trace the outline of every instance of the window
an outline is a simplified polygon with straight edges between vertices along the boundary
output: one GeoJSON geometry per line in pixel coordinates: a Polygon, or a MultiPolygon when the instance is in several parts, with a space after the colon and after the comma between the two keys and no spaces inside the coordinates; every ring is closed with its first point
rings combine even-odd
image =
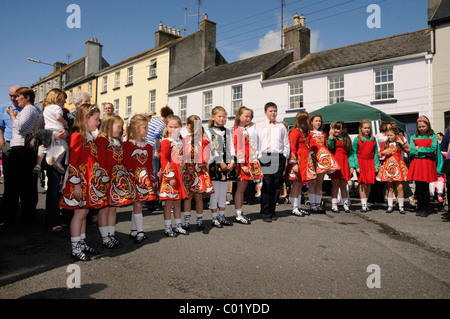
{"type": "Polygon", "coordinates": [[[243,105],[242,98],[243,94],[242,93],[242,85],[238,85],[240,86],[236,86],[232,87],[232,115],[235,115],[237,110],[243,105]]]}
{"type": "Polygon", "coordinates": [[[126,98],[127,100],[127,113],[125,114],[130,115],[131,115],[132,111],[132,97],[130,96],[126,98]]]}
{"type": "Polygon", "coordinates": [[[51,82],[50,81],[46,83],[47,88],[46,89],[46,93],[50,92],[51,88],[51,82]]]}
{"type": "Polygon", "coordinates": [[[203,118],[205,119],[209,119],[211,116],[212,107],[213,101],[213,95],[212,91],[208,91],[203,93],[203,110],[204,110],[203,114],[203,118]]]}
{"type": "Polygon", "coordinates": [[[73,102],[73,92],[71,89],[69,92],[69,104],[72,104],[73,102]]]}
{"type": "Polygon", "coordinates": [[[149,93],[149,110],[155,113],[156,113],[156,90],[151,90],[149,93]]]}
{"type": "Polygon", "coordinates": [[[104,78],[103,76],[103,92],[107,92],[108,78],[106,75],[104,78]]]}
{"type": "Polygon", "coordinates": [[[39,96],[39,100],[42,101],[43,101],[44,97],[44,87],[42,84],[39,88],[40,91],[39,96]]]}
{"type": "Polygon", "coordinates": [[[92,82],[89,82],[88,85],[88,92],[90,95],[91,97],[92,95],[92,82]]]}
{"type": "Polygon", "coordinates": [[[157,60],[155,59],[150,61],[150,77],[156,77],[157,75],[157,60]]]}
{"type": "Polygon", "coordinates": [[[343,74],[338,76],[333,76],[329,77],[329,104],[334,104],[339,103],[344,101],[344,78],[343,74]]]}
{"type": "Polygon", "coordinates": [[[179,98],[179,110],[180,118],[182,122],[185,122],[187,117],[187,96],[184,96],[179,98]]]}
{"type": "Polygon", "coordinates": [[[127,75],[128,75],[127,80],[127,84],[132,84],[133,82],[133,67],[129,67],[131,68],[128,68],[127,75]]]}
{"type": "Polygon", "coordinates": [[[290,83],[289,86],[290,90],[289,91],[289,109],[294,109],[303,108],[303,82],[301,81],[302,82],[290,83]]]}
{"type": "Polygon", "coordinates": [[[120,86],[120,71],[119,71],[115,73],[115,88],[119,88],[120,86]]]}
{"type": "Polygon", "coordinates": [[[118,99],[114,100],[115,115],[116,113],[118,116],[119,112],[119,99],[118,99]]]}
{"type": "Polygon", "coordinates": [[[394,89],[393,68],[391,67],[386,68],[374,70],[375,94],[375,100],[394,99],[394,89]]]}

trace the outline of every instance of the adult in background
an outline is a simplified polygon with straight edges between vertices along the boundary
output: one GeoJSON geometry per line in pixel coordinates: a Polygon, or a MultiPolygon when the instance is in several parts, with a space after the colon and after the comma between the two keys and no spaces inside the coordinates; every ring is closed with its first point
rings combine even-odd
{"type": "MultiPolygon", "coordinates": [[[[61,211],[59,205],[61,194],[61,186],[63,175],[56,170],[53,166],[48,165],[44,157],[42,164],[42,169],[44,169],[48,178],[45,207],[45,226],[55,232],[62,230],[61,211]]],[[[63,129],[56,131],[46,130],[43,110],[39,115],[33,129],[34,133],[39,140],[41,145],[47,148],[51,145],[52,138],[55,137],[65,139],[68,137],[69,133],[68,129],[63,129]]],[[[66,93],[60,89],[55,88],[48,92],[42,106],[54,104],[55,105],[64,105],[67,98],[66,93]]],[[[63,115],[64,119],[67,120],[67,115],[63,115]]]]}
{"type": "Polygon", "coordinates": [[[68,118],[68,122],[69,130],[72,126],[76,115],[77,110],[81,105],[86,104],[91,104],[91,96],[88,92],[84,91],[78,91],[75,95],[73,100],[75,107],[74,111],[73,109],[67,116],[68,118]]]}
{"type": "Polygon", "coordinates": [[[33,172],[34,165],[36,164],[37,150],[30,148],[25,145],[25,140],[28,134],[32,132],[33,127],[37,119],[39,112],[34,105],[35,94],[32,89],[26,87],[22,87],[16,90],[15,94],[17,101],[17,107],[21,109],[20,112],[15,112],[12,106],[8,106],[6,110],[12,121],[12,137],[10,143],[11,150],[9,156],[10,164],[8,168],[13,175],[9,182],[10,190],[7,197],[3,198],[1,213],[6,214],[5,218],[6,222],[15,223],[19,210],[19,198],[21,203],[22,223],[32,224],[36,222],[36,206],[38,201],[37,190],[37,184],[33,172]]]}
{"type": "MultiPolygon", "coordinates": [[[[4,191],[3,198],[10,198],[10,179],[15,177],[10,167],[10,150],[11,152],[10,142],[12,138],[12,121],[9,115],[6,111],[8,106],[12,107],[13,111],[18,113],[23,109],[17,108],[17,101],[15,93],[21,86],[12,86],[9,91],[10,103],[0,107],[0,146],[2,150],[2,162],[4,178],[4,191]]],[[[2,206],[6,204],[2,204],[0,207],[0,224],[4,224],[7,220],[6,215],[7,212],[5,207],[2,206]]]]}
{"type": "Polygon", "coordinates": [[[114,112],[114,107],[112,103],[108,102],[104,105],[104,110],[105,116],[112,115],[116,114],[114,112]]]}
{"type": "MultiPolygon", "coordinates": [[[[154,154],[153,155],[153,167],[155,179],[158,180],[157,175],[160,169],[160,155],[159,157],[160,144],[163,137],[163,133],[165,125],[165,119],[170,115],[174,114],[173,110],[168,106],[166,106],[160,109],[160,117],[154,118],[150,121],[148,125],[147,142],[152,146],[154,154]]],[[[151,204],[148,202],[143,205],[146,208],[157,208],[159,202],[155,201],[151,204]]]]}

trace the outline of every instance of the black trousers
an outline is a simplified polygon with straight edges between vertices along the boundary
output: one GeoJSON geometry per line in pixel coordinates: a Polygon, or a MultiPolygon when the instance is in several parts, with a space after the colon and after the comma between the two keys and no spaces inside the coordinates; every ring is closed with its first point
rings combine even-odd
{"type": "Polygon", "coordinates": [[[2,201],[1,214],[1,220],[10,223],[16,223],[19,211],[19,201],[20,203],[22,218],[22,222],[27,223],[35,223],[37,218],[36,206],[38,201],[37,188],[37,179],[33,173],[33,169],[36,162],[36,151],[30,149],[23,146],[15,146],[11,148],[7,161],[8,179],[7,189],[2,201]]]}
{"type": "Polygon", "coordinates": [[[430,194],[429,196],[429,183],[422,181],[415,181],[415,193],[417,201],[417,210],[420,211],[424,211],[428,210],[430,194]]]}
{"type": "Polygon", "coordinates": [[[279,198],[283,182],[283,174],[286,163],[286,158],[283,154],[273,153],[263,153],[260,160],[263,177],[261,192],[261,208],[260,212],[261,218],[270,218],[275,214],[276,204],[279,198]]]}

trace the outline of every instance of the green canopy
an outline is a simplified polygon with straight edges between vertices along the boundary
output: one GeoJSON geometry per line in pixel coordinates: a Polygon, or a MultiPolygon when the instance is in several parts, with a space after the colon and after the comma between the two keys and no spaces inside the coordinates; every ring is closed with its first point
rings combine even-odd
{"type": "MultiPolygon", "coordinates": [[[[367,119],[371,121],[388,122],[396,122],[398,126],[402,131],[406,130],[405,124],[378,109],[362,104],[350,101],[344,101],[339,103],[326,106],[320,109],[310,112],[310,114],[321,114],[324,124],[327,124],[337,120],[347,123],[354,123],[359,122],[364,119],[367,119]]],[[[284,119],[289,125],[293,125],[296,116],[284,118],[284,119]]]]}

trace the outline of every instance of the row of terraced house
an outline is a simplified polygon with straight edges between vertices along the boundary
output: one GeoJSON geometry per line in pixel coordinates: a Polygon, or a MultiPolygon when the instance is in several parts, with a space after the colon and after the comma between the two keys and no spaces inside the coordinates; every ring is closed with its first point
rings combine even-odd
{"type": "Polygon", "coordinates": [[[428,17],[428,28],[333,49],[310,53],[311,30],[306,25],[304,16],[295,15],[293,26],[284,28],[284,49],[229,63],[216,48],[216,24],[205,16],[195,33],[182,37],[179,30],[172,29],[160,24],[155,34],[154,48],[111,65],[102,56],[102,46],[95,38],[86,42],[86,56],[68,65],[58,62],[54,63],[54,72],[31,86],[36,92],[36,104],[40,107],[47,91],[56,87],[64,88],[68,95],[66,109],[74,109],[73,97],[79,90],[91,92],[92,102],[102,107],[109,102],[114,105],[116,114],[125,117],[131,113],[152,111],[158,114],[161,107],[168,105],[184,120],[194,114],[207,121],[214,106],[222,106],[227,110],[229,119],[233,119],[236,111],[240,106],[247,106],[255,111],[255,122],[263,120],[263,107],[269,100],[278,104],[278,119],[290,119],[300,110],[311,112],[327,105],[345,101],[353,101],[377,108],[406,124],[409,133],[415,132],[415,122],[419,115],[429,116],[435,131],[443,131],[450,121],[450,40],[450,0],[429,0],[428,17]]]}

